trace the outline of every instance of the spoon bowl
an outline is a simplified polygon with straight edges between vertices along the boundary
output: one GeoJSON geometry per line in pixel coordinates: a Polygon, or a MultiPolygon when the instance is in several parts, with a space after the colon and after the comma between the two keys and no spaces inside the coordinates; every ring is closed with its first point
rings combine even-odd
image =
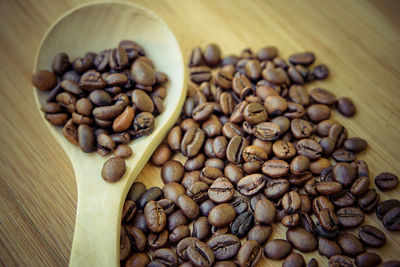
{"type": "MultiPolygon", "coordinates": [[[[119,249],[121,218],[122,209],[126,194],[134,180],[177,119],[186,96],[186,77],[182,54],[180,47],[173,33],[162,19],[152,12],[138,5],[125,2],[97,2],[82,5],[70,10],[53,23],[42,39],[35,61],[34,72],[39,69],[45,69],[50,70],[52,61],[55,55],[60,52],[66,52],[71,59],[82,56],[87,52],[92,51],[97,53],[105,49],[116,47],[121,40],[133,40],[143,47],[147,55],[154,63],[156,70],[166,73],[170,79],[166,85],[167,95],[164,101],[165,111],[155,118],[154,130],[151,134],[132,141],[128,144],[132,149],[133,155],[126,160],[126,171],[121,180],[115,183],[108,183],[101,178],[101,170],[104,163],[111,156],[105,157],[101,156],[96,153],[83,153],[80,148],[69,143],[63,136],[61,127],[55,127],[45,120],[46,125],[68,156],[74,168],[78,195],[76,221],[70,261],[70,266],[119,266],[119,249]]],[[[47,93],[41,92],[34,88],[34,95],[39,110],[46,101],[47,93]]]]}

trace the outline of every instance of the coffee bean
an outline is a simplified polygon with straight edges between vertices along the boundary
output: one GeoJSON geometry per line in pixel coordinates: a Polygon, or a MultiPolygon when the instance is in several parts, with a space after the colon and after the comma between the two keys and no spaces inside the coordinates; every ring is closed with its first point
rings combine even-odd
{"type": "Polygon", "coordinates": [[[334,159],[339,162],[352,162],[356,160],[356,154],[353,152],[348,151],[344,149],[339,149],[335,151],[334,151],[332,156],[333,156],[334,159]]]}
{"type": "Polygon", "coordinates": [[[324,181],[316,184],[316,188],[319,193],[325,195],[333,195],[337,194],[342,191],[342,184],[338,183],[340,182],[332,181],[324,181]]]}
{"type": "Polygon", "coordinates": [[[326,258],[330,258],[335,255],[341,255],[342,253],[342,251],[338,244],[333,240],[329,240],[329,239],[323,237],[319,237],[318,242],[318,250],[319,254],[328,257],[326,258]]]}
{"type": "Polygon", "coordinates": [[[381,266],[384,267],[396,267],[400,266],[400,261],[396,260],[391,260],[384,262],[385,263],[381,266]]]}
{"type": "Polygon", "coordinates": [[[371,267],[381,265],[379,264],[383,261],[382,260],[379,255],[375,254],[377,253],[366,252],[361,254],[356,257],[355,262],[356,266],[361,267],[371,267]]]}
{"type": "Polygon", "coordinates": [[[314,235],[310,233],[302,228],[298,227],[295,228],[289,229],[288,229],[286,233],[286,238],[292,245],[295,248],[302,252],[309,252],[315,250],[317,246],[317,241],[314,235]]]}
{"type": "Polygon", "coordinates": [[[131,240],[129,236],[130,235],[123,234],[125,235],[121,235],[120,240],[120,259],[121,261],[126,259],[130,254],[132,249],[131,240]]]}
{"type": "Polygon", "coordinates": [[[301,202],[300,195],[295,191],[290,191],[283,196],[282,201],[282,206],[285,211],[287,214],[291,214],[296,212],[300,210],[301,206],[301,202]]]}
{"type": "Polygon", "coordinates": [[[207,245],[210,247],[214,254],[216,259],[219,260],[224,260],[233,258],[237,253],[239,250],[241,245],[240,241],[235,235],[229,234],[224,234],[220,235],[214,236],[208,240],[207,245]]]}
{"type": "Polygon", "coordinates": [[[217,168],[213,167],[204,167],[201,172],[200,177],[201,180],[209,185],[211,185],[214,181],[215,180],[220,177],[223,177],[223,174],[221,170],[217,168]]]}
{"type": "Polygon", "coordinates": [[[305,156],[311,160],[314,160],[320,158],[322,153],[322,147],[315,141],[311,139],[303,139],[299,141],[296,146],[297,152],[300,156],[301,155],[305,156]]]}
{"type": "Polygon", "coordinates": [[[118,157],[112,157],[105,162],[102,168],[101,175],[103,179],[109,182],[116,182],[120,180],[124,174],[126,170],[126,166],[125,162],[122,158],[118,157]]]}
{"type": "Polygon", "coordinates": [[[139,253],[135,253],[130,256],[125,262],[125,266],[145,267],[150,263],[150,259],[146,253],[140,252],[139,253]]]}
{"type": "Polygon", "coordinates": [[[192,185],[191,184],[187,190],[187,195],[193,199],[196,203],[200,203],[204,201],[208,198],[208,191],[209,187],[205,182],[199,181],[198,182],[194,182],[192,185]]]}
{"type": "Polygon", "coordinates": [[[188,196],[184,194],[183,194],[179,196],[177,200],[178,205],[181,209],[185,215],[189,220],[193,220],[199,217],[199,208],[197,204],[193,199],[188,196]]]}
{"type": "Polygon", "coordinates": [[[250,196],[255,194],[259,192],[263,189],[265,185],[265,181],[263,175],[259,174],[252,174],[247,176],[246,176],[239,180],[238,185],[237,183],[237,188],[242,195],[250,196]]]}
{"type": "Polygon", "coordinates": [[[221,52],[219,46],[215,44],[208,44],[204,49],[203,53],[203,57],[205,62],[208,66],[213,67],[220,63],[221,57],[221,52]]]}
{"type": "Polygon", "coordinates": [[[292,247],[290,243],[286,240],[280,239],[274,239],[269,241],[265,244],[265,245],[263,249],[265,257],[269,258],[273,260],[280,260],[286,258],[287,255],[292,252],[292,247]]]}
{"type": "Polygon", "coordinates": [[[203,62],[202,54],[201,49],[200,47],[197,47],[192,50],[189,62],[189,67],[193,67],[201,65],[203,62]]]}
{"type": "Polygon", "coordinates": [[[145,233],[149,233],[149,229],[146,224],[146,221],[144,213],[142,211],[138,211],[131,225],[132,226],[139,228],[141,230],[145,233]]]}
{"type": "Polygon", "coordinates": [[[268,198],[272,198],[274,199],[282,197],[289,189],[290,185],[288,181],[285,179],[271,179],[267,181],[265,188],[264,193],[267,197],[268,198]]]}
{"type": "Polygon", "coordinates": [[[189,260],[187,252],[188,247],[196,243],[197,242],[200,240],[194,237],[188,237],[183,239],[178,243],[176,250],[178,257],[182,260],[187,261],[189,260]]]}
{"type": "Polygon", "coordinates": [[[130,200],[128,200],[124,202],[124,205],[122,211],[121,220],[122,224],[125,224],[130,222],[134,218],[137,211],[137,207],[136,203],[130,200]]]}
{"type": "Polygon", "coordinates": [[[215,258],[214,254],[210,247],[205,243],[200,241],[195,241],[194,243],[190,245],[187,249],[187,256],[192,264],[197,267],[203,266],[207,266],[208,267],[213,265],[215,258]]]}
{"type": "Polygon", "coordinates": [[[242,155],[245,147],[247,147],[248,143],[245,138],[238,136],[234,136],[230,141],[226,150],[226,156],[229,161],[236,164],[240,163],[242,159],[242,155]]]}
{"type": "Polygon", "coordinates": [[[335,147],[338,148],[342,147],[342,146],[347,138],[347,129],[340,124],[336,123],[337,124],[334,124],[329,128],[328,137],[334,140],[335,142],[335,147]]]}
{"type": "Polygon", "coordinates": [[[356,109],[353,102],[350,98],[346,97],[341,97],[343,98],[338,99],[337,104],[337,108],[339,112],[343,115],[347,117],[350,117],[354,115],[356,111],[356,109]]]}
{"type": "Polygon", "coordinates": [[[162,166],[167,163],[170,159],[172,155],[172,151],[171,150],[167,144],[161,144],[154,152],[151,159],[153,165],[158,166],[162,166]]]}
{"type": "Polygon", "coordinates": [[[310,96],[313,101],[317,103],[328,105],[333,105],[336,101],[336,96],[328,90],[320,88],[315,88],[310,92],[310,96]]]}
{"type": "Polygon", "coordinates": [[[278,140],[273,143],[272,149],[275,156],[280,159],[288,159],[293,158],[296,154],[296,150],[295,146],[291,143],[287,141],[278,140]]]}
{"type": "Polygon", "coordinates": [[[318,215],[322,209],[329,209],[332,211],[334,211],[334,206],[333,204],[327,197],[323,196],[319,196],[315,198],[314,199],[312,203],[312,208],[315,214],[318,215]]]}
{"type": "Polygon", "coordinates": [[[153,261],[157,261],[162,263],[166,266],[170,267],[177,266],[178,262],[178,258],[177,255],[174,250],[167,248],[162,248],[155,251],[153,257],[153,261]]]}
{"type": "Polygon", "coordinates": [[[194,67],[190,68],[190,78],[192,82],[197,83],[199,84],[203,82],[208,81],[211,79],[211,71],[208,67],[204,66],[197,66],[199,67],[194,67]]]}
{"type": "Polygon", "coordinates": [[[265,198],[260,200],[256,202],[256,205],[254,211],[254,217],[256,221],[262,223],[269,224],[275,221],[276,213],[276,209],[273,203],[269,200],[265,198]]]}
{"type": "Polygon", "coordinates": [[[391,190],[397,187],[399,183],[399,180],[397,176],[392,173],[386,172],[382,172],[384,173],[381,173],[375,177],[375,183],[378,188],[383,191],[386,190],[391,190]]]}
{"type": "Polygon", "coordinates": [[[237,216],[230,226],[231,233],[240,238],[246,236],[248,232],[254,223],[253,216],[253,215],[250,211],[246,211],[237,216]]]}
{"type": "Polygon", "coordinates": [[[365,193],[368,189],[370,185],[370,181],[369,177],[363,176],[365,177],[360,177],[356,180],[354,182],[350,190],[353,195],[358,196],[359,196],[365,193]]]}
{"type": "Polygon", "coordinates": [[[384,215],[382,220],[384,227],[391,231],[396,231],[400,230],[400,207],[395,207],[390,210],[384,215]]]}
{"type": "Polygon", "coordinates": [[[79,83],[79,87],[85,90],[92,91],[96,89],[101,89],[105,87],[106,85],[106,81],[104,80],[99,72],[92,70],[87,70],[81,77],[79,83]]]}
{"type": "Polygon", "coordinates": [[[342,227],[348,228],[352,228],[356,227],[360,225],[364,222],[365,215],[363,213],[359,208],[353,207],[344,207],[346,208],[339,209],[337,212],[337,216],[339,223],[342,227]]]}
{"type": "Polygon", "coordinates": [[[184,214],[182,210],[178,210],[173,212],[167,217],[167,227],[169,232],[172,232],[175,228],[179,226],[188,224],[188,220],[184,214]]]}
{"type": "Polygon", "coordinates": [[[221,203],[228,202],[233,198],[234,192],[234,188],[232,184],[230,183],[228,179],[224,178],[217,178],[211,185],[208,191],[209,198],[213,201],[217,203],[221,203]]]}
{"type": "Polygon", "coordinates": [[[367,145],[367,143],[364,139],[357,137],[351,137],[353,138],[348,138],[344,143],[345,150],[346,149],[350,151],[359,152],[360,152],[366,149],[367,145]]]}
{"type": "Polygon", "coordinates": [[[153,232],[158,233],[163,231],[166,225],[166,214],[162,207],[153,200],[152,200],[148,202],[144,208],[144,211],[146,222],[147,227],[153,232]]]}
{"type": "Polygon", "coordinates": [[[316,123],[330,118],[330,110],[328,106],[327,105],[319,104],[313,104],[307,108],[307,114],[310,120],[316,123]]]}
{"type": "Polygon", "coordinates": [[[333,231],[337,229],[338,229],[338,227],[339,221],[337,216],[333,210],[326,208],[322,208],[318,214],[318,218],[319,222],[322,227],[323,228],[328,231],[333,231]]]}
{"type": "Polygon", "coordinates": [[[262,172],[267,175],[271,177],[276,178],[283,177],[287,175],[289,171],[289,164],[284,161],[280,160],[267,160],[262,166],[262,172]]]}
{"type": "Polygon", "coordinates": [[[224,159],[227,154],[228,140],[223,136],[219,136],[215,138],[213,144],[213,151],[216,157],[221,158],[219,159],[224,159]]]}
{"type": "Polygon", "coordinates": [[[370,225],[365,225],[360,228],[358,235],[361,241],[365,244],[372,247],[379,248],[384,246],[386,242],[386,237],[384,233],[382,231],[375,227],[370,225]]]}
{"type": "Polygon", "coordinates": [[[377,205],[376,214],[379,219],[382,220],[383,216],[390,210],[393,208],[398,207],[400,207],[400,201],[396,199],[390,199],[382,202],[377,205]]]}
{"type": "Polygon", "coordinates": [[[279,125],[269,122],[262,122],[254,126],[253,133],[257,138],[259,138],[264,141],[271,141],[275,140],[279,137],[280,133],[280,129],[279,125]]]}
{"type": "Polygon", "coordinates": [[[146,192],[142,193],[139,199],[138,200],[139,208],[142,209],[144,208],[149,201],[153,200],[155,201],[161,198],[163,194],[163,191],[158,187],[150,187],[146,192]]]}
{"type": "Polygon", "coordinates": [[[236,215],[236,212],[232,205],[225,203],[218,205],[211,210],[208,217],[209,222],[211,225],[219,227],[226,226],[234,220],[236,215]]]}
{"type": "Polygon", "coordinates": [[[364,252],[365,250],[363,245],[358,238],[351,234],[347,233],[340,233],[337,240],[339,245],[342,249],[344,254],[350,257],[355,257],[360,254],[364,252]]]}
{"type": "Polygon", "coordinates": [[[291,64],[296,65],[298,64],[306,66],[310,65],[314,62],[315,58],[314,54],[311,52],[304,52],[300,53],[293,54],[289,57],[289,61],[291,64]]]}
{"type": "Polygon", "coordinates": [[[174,201],[172,199],[164,198],[159,200],[158,199],[157,204],[158,204],[162,207],[166,214],[168,215],[172,213],[175,207],[174,201]]]}
{"type": "Polygon", "coordinates": [[[146,190],[146,188],[144,184],[140,182],[134,182],[131,187],[127,195],[127,200],[132,200],[130,201],[138,202],[138,201],[141,196],[146,190]]]}
{"type": "Polygon", "coordinates": [[[174,160],[171,160],[166,162],[163,166],[161,170],[161,177],[164,183],[166,184],[172,182],[179,182],[182,180],[184,173],[184,168],[182,164],[178,161],[174,160]]]}
{"type": "Polygon", "coordinates": [[[178,126],[174,126],[169,132],[167,137],[167,141],[170,148],[174,151],[178,151],[181,149],[180,146],[182,138],[182,131],[180,127],[178,126]]]}
{"type": "Polygon", "coordinates": [[[332,267],[338,266],[342,267],[352,267],[354,266],[351,259],[349,257],[342,255],[333,255],[329,260],[329,266],[332,267]]]}
{"type": "Polygon", "coordinates": [[[178,243],[185,238],[190,236],[190,230],[188,226],[184,225],[179,225],[181,226],[178,226],[174,229],[173,230],[169,236],[169,240],[171,243],[176,244],[178,243]]]}
{"type": "Polygon", "coordinates": [[[133,226],[127,226],[126,229],[132,239],[132,243],[131,241],[134,250],[137,251],[144,251],[146,247],[147,239],[147,238],[145,234],[142,230],[138,228],[133,226]]]}
{"type": "Polygon", "coordinates": [[[367,213],[371,213],[379,202],[380,196],[381,195],[377,194],[375,189],[368,189],[367,192],[358,198],[358,205],[363,211],[367,213]]]}
{"type": "Polygon", "coordinates": [[[348,186],[352,184],[356,178],[356,171],[353,166],[352,166],[348,163],[344,162],[340,162],[333,167],[333,175],[335,180],[345,186],[348,186]]]}
{"type": "Polygon", "coordinates": [[[205,135],[203,130],[196,128],[190,128],[185,134],[183,138],[182,137],[181,147],[182,153],[186,156],[190,158],[196,156],[199,152],[203,144],[205,139],[205,135]]]}
{"type": "Polygon", "coordinates": [[[57,78],[55,74],[49,71],[45,70],[37,70],[35,74],[32,77],[32,84],[39,90],[44,91],[48,91],[54,88],[57,84],[57,78]]]}
{"type": "Polygon", "coordinates": [[[183,186],[182,185],[175,182],[171,182],[166,184],[165,184],[162,189],[163,191],[163,196],[166,198],[172,200],[178,207],[178,197],[181,195],[185,194],[185,190],[183,186]]]}
{"type": "Polygon", "coordinates": [[[295,252],[291,252],[293,253],[289,254],[282,264],[283,267],[287,267],[294,266],[304,267],[305,266],[305,262],[303,256],[300,254],[295,252]]]}
{"type": "Polygon", "coordinates": [[[261,258],[262,251],[257,242],[253,240],[247,240],[242,246],[238,252],[237,256],[237,260],[239,264],[240,267],[255,267],[261,258]]]}

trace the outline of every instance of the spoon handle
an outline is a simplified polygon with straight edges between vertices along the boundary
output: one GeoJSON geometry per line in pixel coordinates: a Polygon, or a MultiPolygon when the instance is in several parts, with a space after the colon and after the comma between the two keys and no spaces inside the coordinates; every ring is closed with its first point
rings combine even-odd
{"type": "Polygon", "coordinates": [[[105,182],[101,183],[87,183],[89,177],[95,179],[99,179],[99,175],[92,172],[90,176],[82,177],[77,177],[80,175],[86,175],[82,172],[76,174],[76,178],[78,190],[78,196],[76,220],[70,262],[70,267],[83,266],[119,266],[119,236],[121,224],[121,213],[123,202],[121,199],[123,196],[123,183],[110,184],[105,182]],[[81,181],[87,181],[82,183],[81,181]]]}

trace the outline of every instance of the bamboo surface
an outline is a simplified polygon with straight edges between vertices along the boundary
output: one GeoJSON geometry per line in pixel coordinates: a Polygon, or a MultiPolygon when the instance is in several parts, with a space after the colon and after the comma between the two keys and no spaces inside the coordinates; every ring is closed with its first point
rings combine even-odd
{"type": "MultiPolygon", "coordinates": [[[[254,51],[265,45],[274,45],[278,47],[281,56],[287,58],[291,53],[309,50],[314,51],[317,58],[316,63],[326,63],[332,72],[326,81],[309,84],[307,90],[319,86],[329,89],[338,96],[347,96],[352,98],[357,108],[357,113],[351,120],[334,112],[333,116],[344,124],[349,131],[349,136],[359,136],[367,140],[369,148],[357,157],[369,163],[371,180],[380,172],[387,171],[400,175],[400,104],[400,28],[400,1],[358,1],[354,0],[326,1],[288,1],[181,1],[141,0],[136,2],[150,9],[164,19],[176,35],[187,61],[191,48],[213,42],[220,44],[224,55],[232,53],[239,54],[242,49],[249,47],[254,51]]],[[[34,100],[30,83],[36,50],[42,37],[51,23],[68,10],[85,1],[3,0],[0,4],[0,219],[0,266],[67,266],[70,255],[75,219],[77,193],[72,165],[43,122],[34,100]]],[[[375,251],[385,260],[400,258],[400,234],[383,230],[389,239],[385,247],[375,251]]],[[[137,178],[148,186],[161,185],[160,170],[148,164],[137,178]]],[[[387,192],[379,192],[382,200],[400,197],[400,188],[387,192]]],[[[327,265],[327,259],[315,253],[306,253],[305,260],[316,257],[322,267],[327,265]]],[[[285,237],[285,228],[274,225],[274,232],[271,238],[285,237]]],[[[366,217],[366,224],[381,225],[375,214],[366,217]]],[[[259,266],[280,266],[282,261],[268,261],[264,259],[259,266]]],[[[115,29],[118,30],[118,18],[115,18],[115,29]]]]}

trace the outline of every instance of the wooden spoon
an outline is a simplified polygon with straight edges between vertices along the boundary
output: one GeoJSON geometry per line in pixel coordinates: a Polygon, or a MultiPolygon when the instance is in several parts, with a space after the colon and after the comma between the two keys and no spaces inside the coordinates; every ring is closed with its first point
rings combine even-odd
{"type": "MultiPolygon", "coordinates": [[[[154,131],[149,135],[130,142],[129,146],[133,149],[133,155],[126,160],[127,170],[120,182],[112,183],[105,182],[101,176],[101,169],[107,157],[103,157],[95,153],[83,153],[80,148],[71,144],[64,138],[60,127],[55,127],[45,120],[47,126],[55,138],[61,145],[69,157],[75,172],[78,196],[76,221],[70,262],[70,266],[119,266],[119,250],[121,218],[122,207],[129,188],[156,148],[162,141],[179,116],[186,94],[186,72],[180,47],[174,35],[163,20],[155,14],[139,5],[123,2],[97,2],[82,5],[69,11],[60,17],[48,30],[42,40],[35,61],[34,71],[41,69],[50,70],[53,58],[59,52],[66,52],[71,59],[83,56],[87,51],[99,52],[105,49],[116,47],[120,41],[126,39],[135,41],[145,49],[147,56],[154,61],[156,69],[167,74],[169,78],[167,85],[167,95],[164,101],[165,111],[156,118],[154,131]]],[[[45,103],[47,94],[34,89],[34,94],[38,108],[45,103]]]]}

